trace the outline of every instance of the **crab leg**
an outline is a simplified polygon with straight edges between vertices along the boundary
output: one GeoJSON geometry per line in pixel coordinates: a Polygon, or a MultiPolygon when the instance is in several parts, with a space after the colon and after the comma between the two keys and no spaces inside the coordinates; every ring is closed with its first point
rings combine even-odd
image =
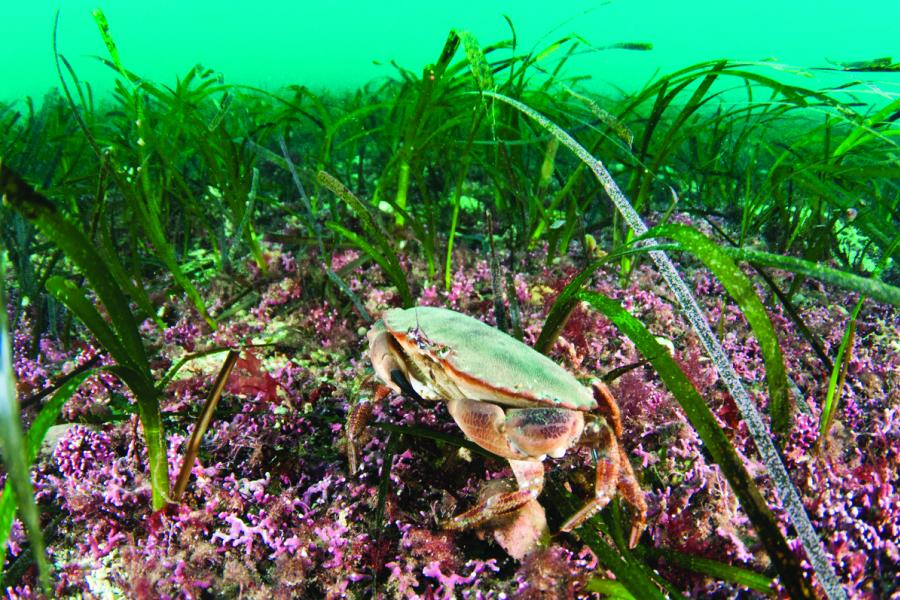
{"type": "Polygon", "coordinates": [[[497,517],[517,511],[529,502],[535,500],[542,490],[544,478],[544,469],[542,463],[535,461],[523,461],[510,459],[509,462],[520,489],[511,492],[501,493],[490,497],[469,510],[456,516],[441,525],[446,529],[461,530],[479,526],[497,517]]]}
{"type": "Polygon", "coordinates": [[[596,461],[596,472],[594,498],[589,501],[563,524],[559,530],[569,532],[575,529],[594,514],[603,509],[615,494],[619,479],[619,474],[621,461],[619,448],[613,431],[607,426],[602,426],[597,431],[598,437],[595,448],[598,454],[596,461]]]}
{"type": "Polygon", "coordinates": [[[598,437],[593,448],[598,454],[597,460],[594,498],[566,521],[559,530],[569,532],[575,529],[606,506],[617,491],[629,505],[633,514],[631,530],[629,536],[629,547],[634,548],[646,526],[647,505],[627,455],[617,443],[613,430],[607,424],[595,429],[598,437]]]}
{"type": "Polygon", "coordinates": [[[604,508],[617,491],[632,508],[632,525],[629,537],[629,547],[635,547],[646,526],[647,505],[627,455],[616,441],[622,434],[622,427],[619,409],[609,390],[603,383],[594,382],[593,389],[601,419],[588,428],[591,445],[598,454],[595,487],[595,497],[563,524],[560,531],[569,532],[576,528],[593,515],[604,508]]]}
{"type": "Polygon", "coordinates": [[[646,527],[646,515],[648,509],[643,492],[639,486],[627,455],[620,447],[619,450],[620,465],[619,474],[618,491],[626,502],[630,505],[633,514],[632,519],[632,525],[629,537],[629,547],[634,548],[637,544],[640,537],[646,527]]]}
{"type": "Polygon", "coordinates": [[[350,473],[356,473],[358,466],[358,455],[359,449],[366,439],[364,433],[372,414],[374,406],[385,398],[391,391],[387,386],[379,385],[375,388],[373,400],[363,399],[352,406],[348,412],[345,424],[345,428],[347,440],[346,451],[350,473]]]}

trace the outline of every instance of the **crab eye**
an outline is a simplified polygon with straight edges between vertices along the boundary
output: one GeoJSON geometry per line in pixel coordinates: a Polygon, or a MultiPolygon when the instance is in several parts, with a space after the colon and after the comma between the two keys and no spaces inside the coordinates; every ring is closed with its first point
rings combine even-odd
{"type": "Polygon", "coordinates": [[[428,350],[428,341],[424,334],[423,334],[418,326],[412,327],[407,331],[407,337],[416,344],[419,350],[423,351],[423,352],[428,350]]]}

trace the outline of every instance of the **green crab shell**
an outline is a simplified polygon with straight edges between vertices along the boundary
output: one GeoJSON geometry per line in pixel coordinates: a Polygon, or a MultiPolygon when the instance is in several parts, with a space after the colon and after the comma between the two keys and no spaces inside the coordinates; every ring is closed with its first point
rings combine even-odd
{"type": "Polygon", "coordinates": [[[512,337],[476,319],[451,310],[433,307],[415,307],[407,309],[392,309],[387,311],[380,322],[375,325],[375,331],[382,327],[387,330],[408,355],[427,354],[432,360],[441,364],[447,376],[472,399],[483,399],[510,406],[532,406],[539,405],[585,411],[595,409],[597,404],[590,390],[579,382],[574,376],[547,357],[512,337]]]}

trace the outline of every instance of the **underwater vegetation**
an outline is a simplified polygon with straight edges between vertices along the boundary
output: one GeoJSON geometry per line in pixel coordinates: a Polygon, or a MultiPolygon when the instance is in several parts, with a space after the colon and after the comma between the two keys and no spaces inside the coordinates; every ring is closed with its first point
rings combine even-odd
{"type": "MultiPolygon", "coordinates": [[[[536,49],[520,48],[511,22],[509,39],[484,47],[469,32],[451,32],[422,74],[403,69],[352,93],[316,92],[298,84],[277,92],[227,84],[222,74],[197,65],[171,85],[144,80],[120,53],[100,11],[94,14],[117,85],[110,98],[97,98],[55,46],[61,88],[42,99],[0,103],[0,298],[0,443],[6,472],[0,510],[4,592],[8,597],[499,598],[829,597],[884,598],[900,595],[900,167],[897,141],[900,100],[867,82],[822,91],[781,83],[777,64],[716,60],[658,76],[635,94],[600,95],[566,66],[579,52],[647,51],[649,44],[628,42],[598,49],[573,34],[536,49]],[[517,357],[539,372],[544,360],[532,347],[572,375],[569,390],[609,389],[612,399],[566,407],[604,424],[595,453],[570,439],[550,449],[543,480],[526,499],[510,485],[517,468],[453,423],[458,403],[423,401],[422,384],[448,387],[474,377],[492,394],[505,382],[476,363],[517,357]],[[428,306],[452,310],[449,324],[463,328],[471,316],[511,336],[439,336],[428,306]],[[592,504],[602,468],[621,472],[618,497],[592,504]],[[370,347],[370,338],[408,368],[399,380],[370,347]],[[450,354],[477,362],[460,374],[438,360],[450,354]],[[424,318],[398,326],[390,320],[419,311],[424,318]],[[446,369],[419,378],[432,362],[446,369]],[[463,513],[463,527],[444,526],[463,513]]],[[[897,70],[889,59],[837,66],[867,76],[897,70]]]]}

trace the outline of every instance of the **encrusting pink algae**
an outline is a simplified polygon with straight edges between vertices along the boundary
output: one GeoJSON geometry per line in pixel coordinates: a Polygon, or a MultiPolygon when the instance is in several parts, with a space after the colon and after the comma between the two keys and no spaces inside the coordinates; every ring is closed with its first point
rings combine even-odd
{"type": "MultiPolygon", "coordinates": [[[[350,405],[367,393],[366,323],[357,314],[343,315],[307,288],[302,272],[315,267],[271,244],[267,247],[268,273],[254,272],[259,300],[211,333],[186,299],[167,302],[167,328],[142,327],[158,376],[184,355],[221,345],[270,344],[244,349],[205,438],[182,504],[151,513],[147,458],[131,396],[113,377],[93,376],[64,407],[62,427],[41,453],[35,481],[42,510],[59,523],[47,542],[58,576],[55,594],[141,598],[204,598],[209,594],[248,598],[413,598],[571,598],[589,596],[589,580],[609,577],[592,552],[572,536],[562,536],[520,562],[512,559],[484,532],[442,532],[436,522],[472,505],[483,481],[509,477],[503,463],[430,439],[388,432],[377,424],[391,424],[462,437],[442,404],[424,405],[394,394],[375,406],[356,474],[349,473],[343,424],[350,405]],[[384,482],[384,458],[391,457],[390,478],[384,482]]],[[[822,365],[777,306],[769,306],[800,406],[783,445],[784,460],[844,589],[853,598],[881,598],[897,593],[900,568],[900,317],[895,308],[868,302],[862,312],[840,411],[828,443],[815,448],[818,419],[828,380],[822,365]]],[[[641,543],[765,572],[769,565],[747,519],[718,467],[712,464],[679,407],[652,371],[639,365],[610,384],[624,415],[623,441],[649,503],[648,530],[641,543]]],[[[599,273],[594,288],[619,300],[653,332],[671,342],[674,354],[756,476],[763,473],[747,428],[693,334],[649,266],[639,266],[626,289],[619,289],[613,275],[599,273]]],[[[755,403],[763,411],[767,398],[762,357],[742,315],[709,272],[688,261],[683,271],[755,403]]],[[[595,377],[640,360],[633,345],[601,314],[579,306],[568,322],[550,356],[581,377],[595,377]]],[[[190,362],[167,388],[162,411],[168,430],[170,477],[176,477],[187,436],[220,363],[221,354],[190,362]]],[[[458,252],[449,292],[434,284],[422,286],[417,304],[449,307],[495,324],[490,267],[480,256],[458,252]]],[[[578,270],[567,258],[545,267],[543,251],[534,252],[530,271],[514,274],[513,284],[526,343],[534,344],[552,300],[578,270]]],[[[57,340],[43,339],[37,359],[25,358],[30,336],[24,327],[15,337],[15,368],[22,396],[39,391],[50,376],[76,368],[100,352],[84,342],[65,348],[57,340]]],[[[805,321],[830,352],[839,344],[854,296],[808,280],[802,288],[810,307],[800,305],[805,321]]],[[[704,598],[754,597],[760,593],[686,570],[661,558],[656,568],[683,593],[704,598]]],[[[399,302],[376,266],[350,270],[346,280],[373,316],[399,302]]],[[[554,461],[547,477],[576,490],[591,472],[591,456],[584,450],[554,461]]],[[[33,597],[33,574],[6,591],[9,598],[33,597]]],[[[223,306],[231,290],[221,284],[206,291],[211,306],[223,306]]],[[[10,541],[10,561],[21,553],[25,537],[17,522],[10,541]]],[[[358,254],[348,250],[333,257],[334,269],[351,264],[358,254]]],[[[409,259],[410,280],[424,280],[425,265],[409,259]]],[[[767,480],[759,480],[771,506],[779,507],[767,480]]]]}

